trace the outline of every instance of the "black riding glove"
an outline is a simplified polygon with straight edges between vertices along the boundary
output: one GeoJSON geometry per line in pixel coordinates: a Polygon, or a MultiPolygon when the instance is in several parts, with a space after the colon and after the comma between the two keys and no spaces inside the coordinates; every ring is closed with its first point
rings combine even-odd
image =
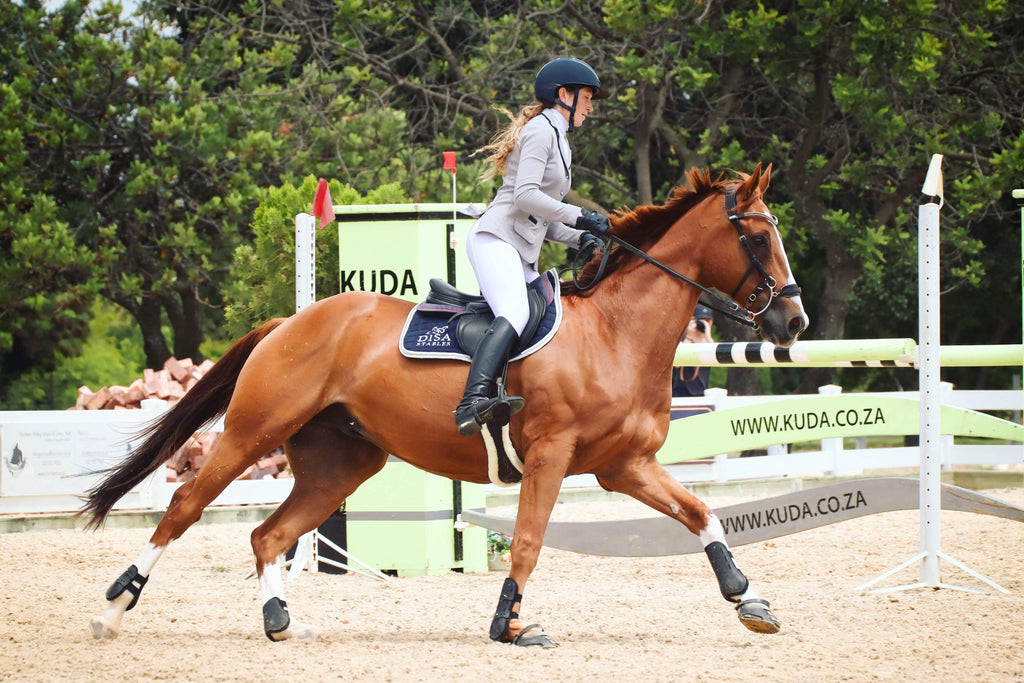
{"type": "Polygon", "coordinates": [[[584,209],[575,224],[576,228],[594,233],[598,235],[602,235],[608,231],[610,225],[608,217],[596,211],[584,209]]]}
{"type": "Polygon", "coordinates": [[[601,252],[604,248],[604,242],[598,237],[592,233],[586,231],[581,234],[578,249],[578,254],[588,261],[594,252],[601,252]]]}

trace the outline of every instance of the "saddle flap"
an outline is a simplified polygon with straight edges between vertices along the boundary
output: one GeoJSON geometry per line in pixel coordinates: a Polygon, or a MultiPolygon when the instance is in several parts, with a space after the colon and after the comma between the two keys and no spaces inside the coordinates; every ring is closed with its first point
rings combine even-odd
{"type": "MultiPolygon", "coordinates": [[[[465,312],[457,315],[455,333],[457,343],[470,356],[474,355],[479,344],[494,318],[493,314],[484,301],[467,305],[465,312]]],[[[513,356],[527,348],[532,341],[545,315],[548,303],[542,294],[535,289],[528,289],[527,294],[529,309],[528,322],[512,352],[513,356]]]]}

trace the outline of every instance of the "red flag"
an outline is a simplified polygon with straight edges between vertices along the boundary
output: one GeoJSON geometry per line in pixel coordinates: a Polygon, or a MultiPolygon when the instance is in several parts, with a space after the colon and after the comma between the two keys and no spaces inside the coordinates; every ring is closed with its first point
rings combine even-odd
{"type": "Polygon", "coordinates": [[[334,221],[335,215],[327,181],[321,178],[318,184],[313,203],[312,214],[314,217],[319,219],[318,230],[322,230],[327,225],[334,221]]]}
{"type": "Polygon", "coordinates": [[[443,154],[444,163],[442,168],[446,170],[450,169],[454,175],[456,172],[456,153],[453,151],[444,151],[443,154]]]}

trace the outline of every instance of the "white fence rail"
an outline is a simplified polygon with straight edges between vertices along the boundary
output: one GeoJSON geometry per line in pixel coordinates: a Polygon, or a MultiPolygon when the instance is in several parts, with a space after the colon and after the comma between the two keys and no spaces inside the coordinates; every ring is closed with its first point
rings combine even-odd
{"type": "MultiPolygon", "coordinates": [[[[158,412],[127,411],[30,411],[0,412],[0,514],[31,514],[73,512],[80,509],[84,492],[100,480],[98,475],[89,473],[111,466],[126,455],[137,432],[158,412]]],[[[822,439],[820,449],[789,452],[785,445],[769,447],[767,456],[739,457],[735,453],[667,466],[679,480],[689,482],[721,481],[815,475],[855,475],[869,469],[917,467],[920,450],[913,446],[869,448],[862,437],[855,448],[844,448],[842,439],[822,439]]],[[[1024,452],[1020,443],[957,444],[952,437],[943,437],[943,467],[1021,465],[1024,452]]],[[[233,481],[212,505],[277,504],[292,490],[291,478],[233,481]]],[[[1018,390],[963,391],[944,386],[942,403],[974,411],[1021,411],[1023,393],[1018,390]]],[[[118,502],[114,509],[164,510],[180,483],[167,481],[163,466],[118,502]]],[[[712,404],[717,410],[800,397],[754,396],[729,396],[722,390],[710,390],[707,397],[673,400],[674,409],[712,404]]],[[[563,487],[596,487],[596,480],[591,474],[568,477],[563,487]]],[[[886,392],[877,396],[916,397],[915,392],[886,392]]]]}

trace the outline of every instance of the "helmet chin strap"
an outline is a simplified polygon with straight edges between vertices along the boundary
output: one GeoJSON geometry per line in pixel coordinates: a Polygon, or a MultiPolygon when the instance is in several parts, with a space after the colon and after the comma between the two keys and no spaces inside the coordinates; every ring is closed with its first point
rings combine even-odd
{"type": "Polygon", "coordinates": [[[579,92],[579,88],[574,89],[573,101],[571,106],[567,105],[559,99],[557,101],[557,105],[565,109],[569,112],[569,121],[568,132],[572,132],[575,127],[574,123],[576,107],[577,107],[579,92]]]}

